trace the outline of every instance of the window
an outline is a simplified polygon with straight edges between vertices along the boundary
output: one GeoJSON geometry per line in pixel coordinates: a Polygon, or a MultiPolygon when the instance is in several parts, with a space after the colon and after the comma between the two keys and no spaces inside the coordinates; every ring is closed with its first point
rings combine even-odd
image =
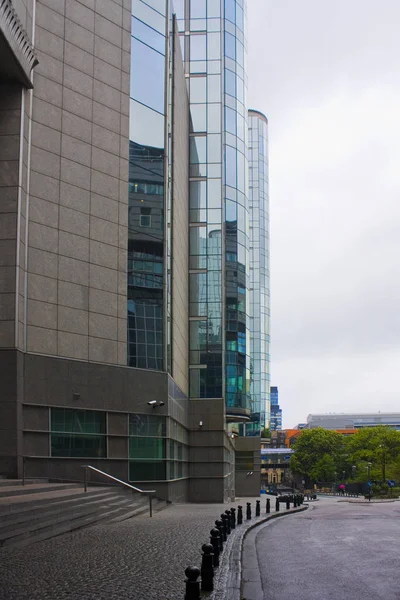
{"type": "Polygon", "coordinates": [[[142,207],[141,209],[140,207],[140,226],[142,227],[146,227],[150,228],[151,226],[151,208],[142,207]]]}
{"type": "Polygon", "coordinates": [[[129,436],[150,436],[165,437],[166,433],[166,425],[164,416],[152,415],[134,413],[129,415],[129,436]]]}
{"type": "Polygon", "coordinates": [[[51,456],[58,457],[106,458],[106,413],[98,411],[66,409],[62,408],[53,408],[51,411],[51,456]]]}

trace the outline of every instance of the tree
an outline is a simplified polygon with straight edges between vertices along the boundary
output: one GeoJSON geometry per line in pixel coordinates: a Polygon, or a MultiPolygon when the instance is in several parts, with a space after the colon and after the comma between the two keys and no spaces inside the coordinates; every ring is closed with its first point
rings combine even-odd
{"type": "Polygon", "coordinates": [[[336,466],[335,462],[333,458],[330,454],[325,454],[318,461],[313,468],[310,473],[311,477],[314,481],[325,482],[332,482],[335,478],[336,466]]]}
{"type": "Polygon", "coordinates": [[[360,429],[352,438],[349,442],[348,447],[352,460],[359,468],[359,477],[362,479],[366,478],[362,474],[368,462],[372,463],[372,467],[375,472],[375,476],[379,475],[382,481],[386,481],[388,468],[394,471],[396,459],[400,456],[400,433],[388,426],[379,426],[360,429]]]}
{"type": "Polygon", "coordinates": [[[303,430],[296,440],[294,447],[295,451],[291,458],[290,467],[293,473],[316,480],[321,480],[320,474],[331,475],[328,479],[333,480],[334,476],[335,468],[342,458],[344,445],[345,443],[343,437],[335,431],[327,430],[320,428],[303,430]]]}

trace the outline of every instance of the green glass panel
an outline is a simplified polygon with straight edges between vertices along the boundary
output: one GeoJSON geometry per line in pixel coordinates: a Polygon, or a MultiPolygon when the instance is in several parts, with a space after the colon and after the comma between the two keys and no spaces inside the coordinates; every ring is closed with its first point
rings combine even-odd
{"type": "Polygon", "coordinates": [[[94,458],[106,458],[106,437],[99,435],[69,434],[52,434],[51,435],[51,457],[71,457],[94,458]]]}
{"type": "Polygon", "coordinates": [[[183,447],[181,443],[178,443],[178,449],[177,456],[178,460],[182,460],[182,449],[183,447]]]}
{"type": "Polygon", "coordinates": [[[133,459],[158,459],[166,457],[166,440],[164,439],[148,437],[149,438],[141,437],[129,437],[129,457],[133,459]]]}
{"type": "Polygon", "coordinates": [[[170,440],[169,445],[170,450],[169,454],[169,458],[173,459],[174,457],[175,459],[175,442],[172,440],[170,440]]]}
{"type": "Polygon", "coordinates": [[[137,461],[133,461],[129,463],[129,481],[139,481],[162,480],[166,480],[166,462],[159,462],[147,461],[143,462],[137,461]]]}
{"type": "Polygon", "coordinates": [[[56,408],[51,408],[51,431],[55,432],[82,433],[91,433],[104,434],[106,431],[106,413],[104,412],[87,410],[56,408]]]}
{"type": "Polygon", "coordinates": [[[129,415],[129,435],[140,436],[152,436],[165,437],[166,433],[166,420],[164,416],[152,415],[147,415],[135,413],[129,415]]]}
{"type": "Polygon", "coordinates": [[[178,464],[177,462],[177,478],[182,478],[183,476],[183,463],[179,462],[178,464]]]}

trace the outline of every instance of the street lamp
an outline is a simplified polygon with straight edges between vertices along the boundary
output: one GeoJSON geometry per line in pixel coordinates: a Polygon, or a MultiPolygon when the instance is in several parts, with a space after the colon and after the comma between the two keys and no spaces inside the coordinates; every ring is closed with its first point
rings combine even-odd
{"type": "Polygon", "coordinates": [[[351,467],[352,471],[352,478],[354,479],[355,477],[356,465],[354,465],[351,467]]]}

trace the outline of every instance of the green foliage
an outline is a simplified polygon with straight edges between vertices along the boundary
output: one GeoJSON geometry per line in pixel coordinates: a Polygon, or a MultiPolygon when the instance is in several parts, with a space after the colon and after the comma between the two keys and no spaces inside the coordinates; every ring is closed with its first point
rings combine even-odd
{"type": "Polygon", "coordinates": [[[365,428],[356,433],[349,442],[348,447],[354,463],[357,467],[358,472],[358,478],[365,478],[365,470],[369,461],[371,464],[371,479],[380,479],[383,481],[392,476],[395,469],[399,474],[399,468],[394,468],[400,455],[400,432],[386,426],[376,426],[378,427],[365,428]]]}
{"type": "Polygon", "coordinates": [[[311,478],[315,481],[321,481],[326,482],[333,481],[335,478],[336,467],[335,462],[333,458],[330,454],[325,454],[320,458],[312,469],[310,473],[311,478]]]}
{"type": "Polygon", "coordinates": [[[270,430],[269,428],[266,428],[261,431],[261,437],[264,438],[269,438],[271,437],[270,430]]]}
{"type": "MultiPolygon", "coordinates": [[[[291,459],[290,465],[293,473],[309,478],[315,481],[337,481],[350,480],[364,482],[368,479],[368,463],[370,463],[369,470],[370,480],[385,482],[389,479],[400,480],[400,432],[386,426],[376,426],[378,427],[365,428],[350,436],[344,436],[336,432],[320,428],[302,431],[301,435],[297,438],[294,448],[295,452],[291,459]]],[[[381,491],[376,493],[386,493],[386,489],[381,491]]]]}
{"type": "Polygon", "coordinates": [[[295,453],[291,456],[290,466],[291,470],[296,474],[316,479],[316,473],[329,472],[332,478],[335,469],[331,470],[332,464],[336,465],[340,458],[344,442],[342,436],[334,431],[326,430],[322,428],[307,430],[303,430],[301,434],[297,439],[294,447],[295,453]],[[332,461],[328,460],[329,457],[332,461]]]}

